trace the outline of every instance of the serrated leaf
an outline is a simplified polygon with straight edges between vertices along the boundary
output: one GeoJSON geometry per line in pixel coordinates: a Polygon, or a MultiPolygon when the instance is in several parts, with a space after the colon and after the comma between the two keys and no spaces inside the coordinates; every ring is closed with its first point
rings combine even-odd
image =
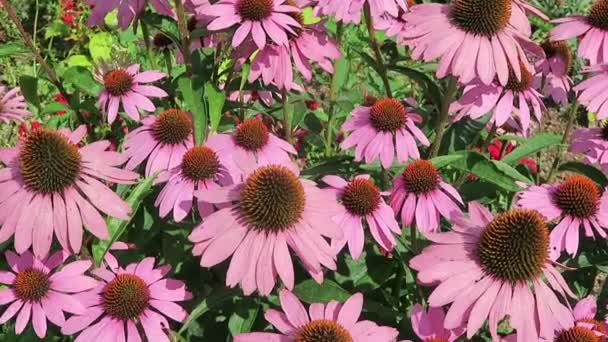
{"type": "Polygon", "coordinates": [[[531,180],[526,177],[514,168],[511,166],[501,161],[492,160],[491,162],[501,171],[513,179],[519,181],[527,183],[531,183],[531,180]]]}
{"type": "Polygon", "coordinates": [[[215,88],[211,83],[207,83],[205,87],[205,94],[207,98],[208,102],[208,106],[209,118],[212,132],[216,131],[219,125],[221,119],[223,107],[226,99],[224,92],[215,88]]]}
{"type": "Polygon", "coordinates": [[[340,302],[343,302],[350,297],[350,293],[331,280],[326,280],[321,284],[316,283],[313,279],[308,279],[296,285],[293,292],[299,299],[309,304],[321,302],[322,303],[327,303],[332,300],[336,300],[340,302]]]}
{"type": "Polygon", "coordinates": [[[506,171],[482,154],[475,152],[469,152],[464,160],[454,164],[454,166],[465,171],[469,171],[481,179],[494,184],[506,190],[513,192],[521,190],[521,187],[516,184],[515,181],[517,177],[514,178],[510,171],[506,171]]]}
{"type": "Polygon", "coordinates": [[[543,134],[538,134],[527,140],[521,145],[514,150],[503,158],[502,161],[507,164],[515,164],[520,160],[525,157],[533,154],[545,148],[559,144],[560,144],[562,137],[561,135],[550,133],[541,133],[543,134]]]}
{"type": "Polygon", "coordinates": [[[608,178],[602,171],[591,165],[573,161],[562,164],[559,168],[560,171],[569,171],[581,174],[586,176],[590,178],[602,187],[608,186],[608,178]]]}
{"type": "Polygon", "coordinates": [[[63,77],[66,83],[70,83],[76,88],[92,96],[96,97],[99,95],[102,86],[94,79],[89,69],[81,66],[75,66],[69,68],[64,72],[63,77]]]}
{"type": "Polygon", "coordinates": [[[131,216],[126,220],[121,220],[117,218],[110,217],[107,221],[110,239],[108,240],[100,240],[93,245],[93,254],[96,265],[100,265],[103,258],[114,242],[118,241],[126,230],[128,224],[135,215],[145,197],[150,191],[156,178],[156,174],[141,180],[132,190],[129,195],[125,200],[131,208],[131,216]]]}

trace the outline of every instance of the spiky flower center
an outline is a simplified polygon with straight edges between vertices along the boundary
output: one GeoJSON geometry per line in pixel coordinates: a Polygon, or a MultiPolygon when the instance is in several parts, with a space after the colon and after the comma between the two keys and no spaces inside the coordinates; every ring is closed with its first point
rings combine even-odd
{"type": "Polygon", "coordinates": [[[171,145],[184,142],[192,132],[193,129],[191,120],[187,113],[177,109],[168,109],[161,113],[154,124],[153,130],[155,138],[162,143],[171,145]]]}
{"type": "Polygon", "coordinates": [[[373,127],[379,131],[388,132],[394,132],[400,129],[405,125],[407,112],[402,103],[395,99],[391,98],[384,98],[374,102],[370,110],[370,120],[373,127]]]}
{"type": "Polygon", "coordinates": [[[111,95],[117,97],[122,96],[126,94],[131,91],[134,83],[133,77],[124,69],[120,68],[107,72],[104,76],[104,86],[107,92],[111,95]]]}
{"type": "Polygon", "coordinates": [[[237,4],[237,12],[244,20],[255,21],[261,21],[271,16],[274,9],[274,5],[273,0],[240,0],[237,4]]]}
{"type": "Polygon", "coordinates": [[[602,131],[602,136],[604,140],[608,141],[608,120],[604,120],[601,125],[602,131]]]}
{"type": "Polygon", "coordinates": [[[303,186],[297,176],[284,166],[272,165],[259,168],[247,178],[241,191],[240,210],[247,222],[252,228],[268,232],[276,232],[283,231],[291,227],[300,220],[305,206],[305,194],[303,186]]]}
{"type": "Polygon", "coordinates": [[[592,330],[579,326],[574,327],[563,331],[556,337],[555,342],[599,342],[601,341],[600,337],[595,334],[592,330]]]}
{"type": "Polygon", "coordinates": [[[264,147],[268,143],[269,137],[268,129],[259,119],[249,119],[240,124],[236,129],[234,136],[236,144],[249,151],[256,151],[264,147]]]}
{"type": "Polygon", "coordinates": [[[469,33],[490,37],[503,30],[508,24],[510,19],[512,6],[511,0],[454,0],[452,3],[452,11],[451,16],[454,24],[463,30],[469,33]]]}
{"type": "Polygon", "coordinates": [[[310,322],[300,328],[296,333],[294,342],[352,342],[353,339],[347,330],[335,321],[322,319],[310,322]]]}
{"type": "Polygon", "coordinates": [[[538,212],[530,210],[510,210],[495,217],[487,226],[481,236],[477,248],[477,253],[483,269],[499,280],[513,282],[523,282],[535,279],[543,273],[543,268],[549,254],[549,232],[546,222],[538,212]]]}
{"type": "Polygon", "coordinates": [[[193,181],[201,181],[215,178],[220,168],[220,163],[217,154],[210,148],[203,146],[195,146],[185,153],[182,162],[182,173],[188,178],[193,181]]]}
{"type": "Polygon", "coordinates": [[[381,194],[374,182],[368,179],[355,179],[346,186],[341,199],[344,206],[349,212],[356,215],[363,216],[370,214],[378,208],[381,200],[381,194]]]}
{"type": "Polygon", "coordinates": [[[49,276],[41,270],[33,268],[30,268],[18,273],[17,274],[14,283],[14,290],[17,297],[23,301],[30,302],[38,302],[46,296],[50,287],[50,283],[49,276]]]}
{"type": "Polygon", "coordinates": [[[118,275],[110,282],[106,285],[102,292],[102,296],[104,308],[107,313],[117,319],[124,320],[132,320],[138,318],[148,307],[150,296],[149,290],[144,280],[137,276],[132,274],[123,273],[118,275]]]}
{"type": "Polygon", "coordinates": [[[74,184],[79,175],[81,166],[81,158],[80,153],[76,145],[72,144],[65,136],[58,132],[45,129],[39,129],[29,132],[25,139],[24,143],[19,155],[20,167],[21,173],[25,183],[30,189],[36,192],[46,194],[58,192],[74,184]]]}
{"type": "Polygon", "coordinates": [[[591,8],[587,18],[588,23],[593,26],[602,30],[608,30],[608,0],[597,0],[591,8]]]}
{"type": "Polygon", "coordinates": [[[579,218],[587,218],[596,214],[599,208],[601,194],[597,184],[587,177],[579,175],[567,177],[559,186],[553,194],[553,202],[567,215],[579,218]]]}
{"type": "Polygon", "coordinates": [[[404,170],[402,174],[405,189],[410,192],[417,194],[424,194],[432,191],[436,189],[439,183],[439,174],[437,170],[431,162],[424,160],[417,160],[410,163],[404,170]]]}
{"type": "Polygon", "coordinates": [[[572,55],[566,41],[558,41],[554,42],[547,40],[541,45],[545,53],[547,58],[555,57],[559,58],[564,62],[565,68],[564,72],[568,73],[572,65],[572,55]]]}
{"type": "Polygon", "coordinates": [[[509,68],[509,76],[508,81],[505,88],[515,92],[521,92],[529,89],[532,85],[534,76],[532,74],[524,65],[520,65],[521,75],[521,80],[518,80],[515,74],[511,68],[509,68]]]}
{"type": "MultiPolygon", "coordinates": [[[[593,329],[605,335],[608,333],[606,323],[596,320],[592,318],[586,318],[576,321],[584,323],[591,324],[594,326],[593,329]]],[[[605,341],[607,339],[603,338],[605,339],[601,339],[601,341],[605,341]]]]}

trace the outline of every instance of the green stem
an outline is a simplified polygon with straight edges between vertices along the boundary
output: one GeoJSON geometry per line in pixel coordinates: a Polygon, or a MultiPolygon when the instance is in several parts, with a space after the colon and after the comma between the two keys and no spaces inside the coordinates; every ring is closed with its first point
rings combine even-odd
{"type": "Polygon", "coordinates": [[[189,31],[187,25],[187,20],[183,4],[181,0],[175,0],[175,4],[178,21],[178,25],[180,33],[181,42],[181,46],[180,48],[184,57],[184,62],[186,69],[187,75],[192,76],[191,46],[190,42],[189,31]]]}
{"type": "Polygon", "coordinates": [[[145,21],[140,18],[140,24],[142,29],[142,33],[146,50],[152,69],[157,69],[157,66],[154,54],[151,43],[150,34],[149,30],[145,21]]]}
{"type": "Polygon", "coordinates": [[[418,252],[418,242],[417,229],[415,223],[413,223],[410,225],[411,245],[411,249],[413,254],[417,254],[418,252]]]}
{"type": "MultiPolygon", "coordinates": [[[[32,34],[33,41],[33,45],[36,46],[37,44],[37,31],[39,15],[39,0],[36,0],[35,19],[34,17],[33,36],[32,34]]],[[[34,71],[34,75],[38,74],[37,73],[37,68],[36,63],[34,60],[33,67],[34,71]]]]}
{"type": "Polygon", "coordinates": [[[288,105],[287,91],[284,89],[282,89],[281,98],[282,102],[283,114],[283,123],[286,141],[287,140],[291,145],[292,141],[292,136],[291,117],[288,105]]]}
{"type": "Polygon", "coordinates": [[[365,1],[364,10],[365,21],[368,32],[371,45],[375,55],[376,60],[376,64],[383,82],[387,97],[391,98],[393,97],[392,92],[389,81],[387,71],[377,39],[373,24],[373,19],[371,13],[369,2],[365,1]]]}
{"type": "MultiPolygon", "coordinates": [[[[334,74],[332,75],[332,79],[330,97],[330,101],[328,113],[328,120],[325,135],[325,156],[330,158],[333,153],[333,128],[335,121],[335,107],[338,96],[339,91],[337,81],[338,76],[337,69],[337,63],[341,60],[336,60],[334,64],[334,74]]],[[[336,38],[337,43],[339,47],[341,44],[344,28],[343,24],[341,21],[337,23],[336,38]]]]}
{"type": "Polygon", "coordinates": [[[163,51],[164,59],[167,70],[169,77],[171,77],[172,73],[172,67],[173,69],[172,62],[172,56],[171,52],[167,49],[164,49],[163,51]]]}
{"type": "Polygon", "coordinates": [[[556,156],[554,160],[551,168],[546,180],[547,184],[551,182],[560,163],[563,153],[563,145],[567,143],[572,129],[577,116],[579,105],[578,101],[574,100],[576,101],[571,105],[570,110],[568,114],[568,122],[566,127],[561,141],[561,145],[556,156]]]}
{"type": "Polygon", "coordinates": [[[450,77],[443,99],[441,106],[438,120],[436,128],[436,134],[435,139],[430,147],[428,155],[428,159],[432,159],[438,155],[441,143],[446,130],[449,117],[449,107],[455,95],[458,88],[456,79],[454,77],[450,77]]]}

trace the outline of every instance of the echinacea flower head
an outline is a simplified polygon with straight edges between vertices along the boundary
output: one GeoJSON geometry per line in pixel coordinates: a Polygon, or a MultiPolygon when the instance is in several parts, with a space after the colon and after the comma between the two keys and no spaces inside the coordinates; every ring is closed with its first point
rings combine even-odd
{"type": "Polygon", "coordinates": [[[338,176],[325,176],[322,181],[331,186],[325,190],[332,193],[341,204],[339,213],[333,219],[345,233],[343,239],[332,240],[332,246],[339,252],[347,243],[352,259],[358,259],[362,253],[365,241],[364,232],[364,222],[366,222],[374,239],[384,251],[390,252],[396,244],[394,234],[401,235],[401,230],[395,218],[393,210],[387,205],[382,197],[382,193],[368,175],[358,175],[350,183],[338,176]]]}
{"type": "MultiPolygon", "coordinates": [[[[464,328],[462,327],[451,330],[444,328],[443,324],[445,319],[445,313],[443,308],[428,308],[427,312],[420,304],[415,304],[411,313],[411,323],[415,333],[420,338],[422,342],[453,342],[464,333],[464,328]]],[[[414,342],[409,340],[401,341],[402,342],[414,342]]]]}
{"type": "Polygon", "coordinates": [[[298,154],[294,147],[284,140],[271,133],[266,125],[260,120],[256,118],[252,118],[246,120],[241,123],[229,134],[216,134],[208,138],[207,145],[215,150],[221,160],[232,161],[236,167],[232,172],[234,179],[241,177],[244,171],[252,168],[252,165],[261,164],[291,164],[291,160],[290,155],[298,154]]]}
{"type": "Polygon", "coordinates": [[[417,279],[420,284],[436,286],[428,301],[430,307],[440,307],[451,304],[444,321],[444,327],[451,330],[465,325],[468,340],[487,322],[494,341],[498,341],[497,326],[502,319],[509,315],[509,324],[517,331],[517,342],[539,341],[540,337],[553,341],[554,331],[573,326],[572,312],[556,297],[555,291],[565,300],[566,295],[575,297],[560,273],[554,266],[549,256],[550,239],[548,226],[541,214],[532,210],[510,210],[494,216],[490,211],[475,202],[470,202],[468,216],[454,218],[452,231],[446,233],[428,234],[427,238],[433,243],[410,261],[410,266],[418,272],[417,279]]]}
{"type": "Polygon", "coordinates": [[[11,121],[17,121],[24,122],[24,117],[31,115],[31,112],[27,110],[27,105],[19,87],[16,87],[7,91],[6,87],[0,85],[0,122],[7,123],[11,121]]]}
{"type": "Polygon", "coordinates": [[[157,81],[165,77],[164,73],[157,71],[149,71],[139,72],[140,67],[139,64],[134,64],[127,67],[103,65],[98,69],[95,76],[98,81],[103,84],[104,88],[100,94],[98,103],[100,110],[107,114],[109,123],[113,123],[117,116],[121,104],[124,111],[130,118],[136,121],[140,121],[140,109],[149,112],[153,112],[157,109],[149,98],[162,98],[168,96],[165,91],[157,87],[143,84],[157,81]]]}
{"type": "Polygon", "coordinates": [[[275,286],[277,275],[288,289],[292,289],[294,285],[294,273],[292,259],[289,249],[292,249],[302,262],[305,270],[320,284],[323,280],[323,266],[332,270],[336,269],[336,253],[324,238],[337,239],[344,237],[342,231],[331,219],[338,211],[338,205],[331,195],[317,187],[313,182],[299,178],[297,167],[273,164],[259,167],[249,172],[243,182],[215,190],[209,190],[204,193],[204,200],[210,203],[230,205],[212,214],[193,230],[188,239],[194,243],[193,254],[201,257],[201,267],[211,267],[220,263],[232,256],[226,278],[227,286],[233,287],[240,283],[247,296],[257,290],[262,295],[268,295],[275,286]]]}
{"type": "Polygon", "coordinates": [[[88,26],[99,26],[104,25],[104,19],[108,13],[116,9],[118,10],[118,23],[121,28],[126,29],[132,22],[134,18],[138,17],[144,10],[148,2],[150,3],[159,14],[167,16],[172,16],[174,15],[172,7],[168,0],[86,0],[86,3],[92,7],[92,11],[87,23],[88,26]]]}
{"type": "Polygon", "coordinates": [[[407,11],[408,7],[408,0],[350,0],[346,1],[334,0],[319,0],[315,8],[316,12],[323,15],[334,16],[336,20],[346,23],[359,23],[363,12],[364,6],[368,4],[372,18],[379,18],[384,15],[389,15],[394,17],[398,16],[400,11],[407,11]]]}
{"type": "Polygon", "coordinates": [[[240,334],[234,337],[234,342],[262,342],[271,341],[294,342],[365,342],[369,341],[382,342],[394,342],[399,332],[394,328],[378,325],[374,322],[367,320],[360,320],[364,299],[362,293],[357,293],[351,296],[342,304],[334,300],[326,304],[322,303],[313,303],[307,310],[296,296],[288,290],[283,289],[279,293],[279,298],[282,311],[267,309],[265,317],[280,333],[257,332],[240,334]]]}
{"type": "Polygon", "coordinates": [[[599,164],[604,170],[608,171],[608,121],[605,121],[600,124],[600,127],[590,128],[581,128],[574,131],[571,137],[571,143],[569,148],[570,152],[584,154],[586,162],[590,164],[599,164]]]}
{"type": "Polygon", "coordinates": [[[221,0],[213,5],[205,4],[197,8],[197,12],[214,17],[216,18],[207,26],[207,30],[214,31],[228,29],[234,26],[237,26],[232,39],[232,46],[236,48],[250,35],[259,48],[263,49],[267,43],[268,38],[276,44],[281,45],[286,44],[288,40],[287,33],[294,33],[294,29],[300,28],[300,24],[289,14],[292,12],[297,12],[298,8],[287,4],[285,0],[221,0]]]}
{"type": "Polygon", "coordinates": [[[518,194],[517,206],[523,208],[537,210],[549,221],[555,221],[559,224],[551,231],[551,256],[553,260],[557,259],[562,251],[566,250],[568,254],[575,256],[578,250],[579,242],[579,228],[584,227],[586,237],[594,237],[594,232],[604,239],[608,238],[605,230],[608,230],[608,191],[602,189],[590,178],[580,175],[576,175],[568,177],[559,183],[536,186],[531,186],[518,194]]]}
{"type": "Polygon", "coordinates": [[[300,24],[300,28],[295,28],[293,33],[288,33],[288,44],[269,44],[255,56],[251,64],[251,71],[248,78],[250,83],[261,77],[265,85],[273,84],[280,89],[293,90],[302,90],[301,86],[294,82],[294,68],[302,77],[306,81],[311,81],[314,64],[318,65],[321,69],[329,73],[334,73],[333,60],[340,59],[342,55],[335,42],[327,36],[324,21],[311,25],[305,25],[301,8],[296,12],[288,13],[300,24]]]}
{"type": "Polygon", "coordinates": [[[488,123],[498,128],[505,126],[514,115],[524,134],[529,131],[532,113],[538,122],[542,117],[542,113],[545,109],[541,94],[534,87],[534,75],[522,65],[520,71],[522,76],[519,80],[511,70],[509,74],[509,81],[504,86],[497,81],[487,84],[478,79],[474,80],[465,87],[462,97],[450,105],[450,112],[458,113],[452,119],[456,121],[466,116],[476,120],[490,112],[492,116],[488,123]]]}
{"type": "Polygon", "coordinates": [[[80,293],[75,297],[86,305],[86,312],[70,317],[62,327],[62,334],[71,335],[81,332],[75,342],[102,341],[141,341],[141,331],[145,334],[147,341],[170,341],[167,335],[170,325],[166,318],[179,322],[183,322],[189,314],[176,302],[188,301],[193,296],[187,290],[183,281],[165,278],[171,269],[170,265],[155,268],[155,258],[144,258],[141,262],[129,264],[126,268],[110,269],[103,267],[93,270],[92,274],[99,278],[99,284],[92,290],[80,293]]]}
{"type": "Polygon", "coordinates": [[[594,74],[574,87],[574,91],[578,93],[578,102],[586,108],[590,112],[596,113],[596,120],[608,119],[608,92],[604,90],[608,84],[608,64],[602,64],[584,68],[583,72],[594,74]]]}
{"type": "Polygon", "coordinates": [[[351,133],[340,145],[342,149],[355,148],[355,161],[365,160],[368,165],[378,158],[385,169],[391,167],[395,158],[400,162],[406,162],[410,157],[418,159],[420,155],[417,145],[416,140],[427,147],[431,144],[421,130],[416,125],[422,122],[421,116],[407,110],[404,104],[394,98],[384,98],[380,99],[370,98],[366,103],[354,109],[350,118],[346,120],[340,130],[351,133]]]}
{"type": "Polygon", "coordinates": [[[86,310],[85,306],[75,298],[78,294],[91,289],[98,285],[96,280],[84,274],[91,266],[91,261],[76,261],[63,265],[58,271],[57,269],[67,258],[69,254],[62,251],[51,254],[48,258],[40,259],[34,256],[31,252],[27,251],[20,255],[7,250],[4,254],[11,271],[0,271],[0,283],[4,285],[0,293],[0,305],[8,305],[0,318],[0,323],[4,324],[16,315],[15,331],[18,335],[22,333],[27,325],[31,321],[36,335],[41,339],[46,336],[47,326],[47,320],[59,327],[63,326],[65,322],[64,313],[79,314],[84,314],[86,310]]]}
{"type": "Polygon", "coordinates": [[[585,323],[592,324],[594,329],[595,330],[601,333],[606,334],[608,333],[608,323],[596,319],[597,311],[597,299],[594,295],[590,295],[578,301],[573,310],[573,315],[576,323],[585,323]]]}
{"type": "Polygon", "coordinates": [[[578,51],[578,55],[588,60],[591,66],[608,62],[608,42],[603,41],[608,38],[608,25],[605,18],[608,14],[608,1],[604,0],[596,0],[586,15],[575,15],[553,20],[553,23],[557,24],[550,33],[550,40],[557,41],[567,40],[573,38],[579,38],[578,51]]]}
{"type": "Polygon", "coordinates": [[[572,56],[569,48],[566,42],[562,41],[554,42],[547,41],[541,45],[545,53],[546,57],[537,61],[535,66],[538,73],[535,77],[534,86],[538,89],[542,87],[542,91],[545,96],[550,96],[556,104],[565,105],[568,103],[568,95],[572,85],[572,79],[567,75],[572,66],[572,56]]]}
{"type": "Polygon", "coordinates": [[[455,0],[448,4],[427,3],[414,6],[403,16],[408,25],[401,36],[412,49],[412,58],[428,61],[440,58],[436,74],[440,78],[450,75],[456,76],[464,85],[478,77],[483,84],[489,85],[497,78],[501,85],[506,86],[509,80],[509,73],[512,71],[518,81],[522,80],[521,62],[528,71],[532,69],[527,60],[525,51],[542,56],[542,49],[516,29],[513,22],[527,20],[522,12],[513,10],[514,4],[513,0],[455,0]],[[525,17],[518,19],[517,15],[525,17]]]}
{"type": "Polygon", "coordinates": [[[79,148],[79,144],[86,135],[86,129],[84,125],[72,132],[67,129],[57,131],[44,128],[30,131],[15,148],[1,149],[0,160],[7,166],[0,170],[0,241],[4,242],[14,235],[14,245],[17,252],[22,253],[33,246],[34,255],[43,259],[49,252],[54,235],[65,250],[77,253],[81,250],[83,234],[83,226],[99,239],[108,239],[108,228],[100,212],[119,219],[128,219],[131,208],[103,182],[108,181],[121,184],[133,184],[139,175],[119,168],[127,159],[117,152],[109,151],[110,141],[98,141],[79,148]]]}
{"type": "Polygon", "coordinates": [[[391,192],[391,199],[390,204],[396,214],[401,214],[402,223],[407,226],[415,224],[422,233],[436,232],[440,226],[440,218],[443,217],[449,220],[455,215],[463,213],[459,205],[464,205],[461,197],[456,189],[444,181],[438,171],[432,163],[426,160],[415,160],[408,164],[402,173],[394,179],[394,186],[391,192]]]}
{"type": "Polygon", "coordinates": [[[573,342],[577,341],[602,342],[606,341],[608,337],[606,334],[608,331],[608,327],[605,322],[596,320],[597,306],[595,296],[591,295],[577,302],[573,312],[575,322],[572,326],[557,332],[555,340],[557,342],[573,342]]]}
{"type": "Polygon", "coordinates": [[[531,36],[532,30],[529,20],[527,19],[527,15],[533,15],[545,21],[549,21],[551,19],[540,10],[532,5],[526,0],[512,0],[512,11],[514,12],[511,19],[511,23],[515,28],[526,36],[531,36]]]}
{"type": "Polygon", "coordinates": [[[232,184],[229,162],[221,161],[215,150],[207,146],[194,146],[187,150],[177,166],[163,173],[157,178],[156,183],[166,183],[155,201],[155,206],[159,208],[159,216],[163,218],[173,211],[173,221],[180,222],[188,215],[195,203],[201,217],[206,217],[215,211],[214,205],[206,202],[206,190],[214,190],[220,187],[232,184]],[[198,200],[194,197],[197,193],[198,200]]]}
{"type": "Polygon", "coordinates": [[[193,135],[193,125],[191,115],[181,110],[172,108],[164,111],[157,116],[148,116],[141,120],[142,125],[129,133],[124,144],[124,153],[129,159],[126,165],[127,169],[132,170],[147,160],[145,171],[145,176],[148,177],[159,171],[164,171],[172,169],[180,164],[183,156],[188,150],[194,146],[193,135]]]}

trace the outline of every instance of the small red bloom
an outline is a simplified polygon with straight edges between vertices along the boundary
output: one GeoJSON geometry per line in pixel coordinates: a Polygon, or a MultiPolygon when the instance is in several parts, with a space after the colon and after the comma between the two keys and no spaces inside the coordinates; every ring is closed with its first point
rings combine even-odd
{"type": "Polygon", "coordinates": [[[318,102],[313,100],[306,100],[305,102],[308,109],[312,111],[314,111],[320,108],[321,106],[322,105],[318,102]]]}

